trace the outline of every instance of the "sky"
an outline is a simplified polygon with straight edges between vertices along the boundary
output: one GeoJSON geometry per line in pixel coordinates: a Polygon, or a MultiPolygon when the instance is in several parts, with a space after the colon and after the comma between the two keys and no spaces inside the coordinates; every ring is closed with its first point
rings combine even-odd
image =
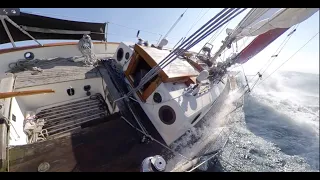
{"type": "MultiPolygon", "coordinates": [[[[157,43],[161,36],[163,37],[183,12],[186,11],[183,17],[178,23],[168,36],[169,47],[173,47],[182,37],[189,36],[221,10],[221,8],[131,8],[21,8],[21,11],[31,13],[52,17],[77,21],[100,22],[109,22],[108,29],[108,41],[113,42],[137,42],[136,34],[140,29],[140,38],[147,40],[151,43],[157,43]]],[[[304,22],[300,23],[296,31],[279,55],[268,69],[271,72],[298,50],[306,42],[319,31],[319,11],[304,22]]],[[[319,74],[319,34],[283,66],[278,70],[284,70],[295,71],[319,74]]],[[[256,73],[270,58],[286,37],[290,31],[287,31],[264,50],[257,55],[244,65],[245,70],[249,73],[256,73]]],[[[221,41],[227,36],[224,29],[213,43],[213,52],[221,46],[221,41]]],[[[248,9],[232,20],[226,27],[233,29],[250,9],[248,9]]],[[[193,48],[194,51],[198,51],[211,37],[211,35],[193,48]]],[[[16,44],[22,46],[28,44],[36,44],[32,41],[22,42],[16,44]]],[[[11,44],[3,44],[0,48],[6,48],[11,47],[11,44]]],[[[52,42],[54,41],[41,41],[44,43],[52,42]]]]}

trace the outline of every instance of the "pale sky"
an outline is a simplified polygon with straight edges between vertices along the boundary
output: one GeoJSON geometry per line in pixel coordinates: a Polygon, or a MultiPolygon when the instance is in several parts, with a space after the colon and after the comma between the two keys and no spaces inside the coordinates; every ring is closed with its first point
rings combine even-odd
{"type": "MultiPolygon", "coordinates": [[[[21,12],[26,12],[38,14],[46,16],[72,20],[79,21],[110,22],[108,29],[108,41],[115,42],[127,41],[136,42],[136,34],[138,29],[141,30],[140,35],[142,38],[147,40],[151,43],[155,43],[160,39],[160,34],[164,35],[178,18],[186,9],[184,8],[21,8],[21,12]]],[[[168,36],[169,46],[174,46],[190,30],[188,37],[221,10],[221,8],[188,8],[184,16],[181,20],[168,36]],[[191,30],[191,26],[199,19],[200,19],[191,30]]],[[[313,36],[319,31],[319,11],[311,17],[300,24],[296,31],[272,65],[267,69],[271,71],[288,58],[313,36]]],[[[297,54],[283,66],[279,70],[287,70],[314,73],[319,74],[319,34],[306,46],[297,54]]],[[[290,31],[287,31],[264,50],[249,61],[243,66],[248,73],[254,73],[261,68],[286,37],[290,31]]],[[[234,28],[250,9],[248,9],[234,19],[228,24],[227,28],[234,28]]],[[[221,46],[221,42],[226,36],[225,29],[216,39],[213,43],[214,47],[213,52],[221,46]]],[[[191,50],[199,50],[211,37],[210,35],[191,50]]],[[[29,44],[34,44],[34,42],[25,42],[17,43],[18,46],[29,44]]],[[[11,47],[11,44],[3,44],[0,48],[6,48],[11,47]]],[[[41,41],[47,43],[52,41],[41,41]]]]}

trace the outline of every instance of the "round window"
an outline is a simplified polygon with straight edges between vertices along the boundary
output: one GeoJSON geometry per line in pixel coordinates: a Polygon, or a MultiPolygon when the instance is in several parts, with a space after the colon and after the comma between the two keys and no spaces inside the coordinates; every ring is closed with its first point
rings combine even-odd
{"type": "Polygon", "coordinates": [[[170,106],[165,105],[163,106],[159,109],[159,117],[162,122],[168,125],[170,125],[174,123],[176,119],[176,115],[174,111],[170,106]]]}
{"type": "Polygon", "coordinates": [[[127,53],[125,55],[126,60],[128,60],[130,55],[127,51],[127,53]]]}
{"type": "Polygon", "coordinates": [[[121,61],[124,55],[124,52],[122,48],[119,48],[117,52],[117,60],[120,61],[121,61]]]}
{"type": "Polygon", "coordinates": [[[26,60],[30,60],[34,59],[34,54],[31,52],[26,52],[25,54],[24,52],[24,57],[26,60]]]}
{"type": "Polygon", "coordinates": [[[162,101],[162,99],[161,95],[157,92],[155,92],[153,96],[153,98],[154,102],[159,103],[163,102],[162,101]]]}

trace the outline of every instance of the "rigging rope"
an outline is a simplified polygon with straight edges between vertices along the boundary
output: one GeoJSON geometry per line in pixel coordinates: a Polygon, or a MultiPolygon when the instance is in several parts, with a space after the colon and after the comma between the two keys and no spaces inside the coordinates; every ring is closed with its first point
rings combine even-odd
{"type": "Polygon", "coordinates": [[[296,25],[293,29],[287,36],[284,40],[279,46],[277,49],[270,58],[267,62],[268,63],[264,64],[258,72],[261,72],[265,65],[267,65],[265,69],[261,74],[263,74],[269,67],[272,63],[278,56],[292,36],[291,36],[295,31],[296,33],[296,29],[297,29],[299,25],[300,24],[296,25]],[[270,60],[270,64],[269,62],[270,60]]]}
{"type": "Polygon", "coordinates": [[[162,68],[164,68],[179,56],[185,51],[191,48],[197,43],[209,35],[213,32],[218,28],[222,26],[229,21],[245,10],[246,9],[244,9],[239,12],[240,8],[236,9],[232,8],[229,10],[221,16],[220,16],[226,9],[223,10],[210,20],[198,30],[190,37],[177,48],[173,51],[156,66],[147,73],[142,79],[138,86],[130,91],[128,94],[128,96],[139,89],[147,82],[155,76],[161,69],[162,68]],[[201,37],[197,39],[195,38],[200,35],[197,35],[196,37],[192,37],[194,36],[202,29],[209,24],[212,20],[216,20],[210,24],[210,25],[200,32],[200,34],[203,34],[201,37]],[[204,34],[203,33],[210,27],[213,27],[210,29],[204,34]],[[195,40],[195,39],[197,40],[187,47],[186,46],[195,40]],[[229,15],[234,15],[227,19],[228,18],[224,16],[231,16],[229,15]],[[225,17],[225,18],[220,21],[219,20],[223,17],[225,17]],[[217,24],[214,27],[213,24],[217,24]],[[170,60],[171,56],[173,59],[170,60]],[[177,56],[173,57],[173,55],[177,56]],[[232,14],[236,13],[235,15],[232,14]],[[219,16],[221,17],[217,18],[219,16]]]}
{"type": "Polygon", "coordinates": [[[176,21],[165,35],[163,38],[164,40],[168,35],[173,29],[181,19],[188,9],[187,7],[186,9],[180,16],[176,21]]]}
{"type": "MultiPolygon", "coordinates": [[[[285,61],[275,70],[266,78],[258,84],[258,85],[262,83],[262,82],[268,78],[275,72],[283,65],[287,62],[293,57],[303,48],[314,38],[320,33],[318,32],[301,47],[291,56],[285,61]]],[[[188,171],[186,172],[190,172],[201,166],[203,164],[211,159],[217,155],[219,155],[217,154],[223,150],[218,150],[220,151],[216,153],[211,156],[211,157],[199,164],[195,167],[188,171]]],[[[253,89],[257,83],[259,79],[257,79],[254,84],[252,88],[253,89]]],[[[244,93],[239,99],[243,96],[249,91],[247,89],[244,93]]],[[[288,36],[292,34],[293,30],[292,32],[290,32],[288,36]]],[[[230,112],[230,113],[234,112],[237,108],[236,109],[230,112]]],[[[229,138],[231,134],[231,132],[228,137],[228,140],[229,138]]],[[[229,162],[224,161],[227,163],[229,162]]],[[[226,143],[228,141],[227,139],[226,143]]],[[[240,170],[238,169],[237,169],[238,171],[240,170]]]]}
{"type": "Polygon", "coordinates": [[[184,37],[187,37],[188,34],[197,23],[203,18],[206,13],[207,15],[207,12],[212,8],[209,8],[199,19],[199,17],[202,12],[204,8],[202,8],[196,19],[196,20],[187,32],[184,37]]]}
{"type": "Polygon", "coordinates": [[[192,48],[195,44],[199,43],[200,41],[204,39],[218,29],[222,26],[224,25],[232,19],[244,11],[245,9],[242,10],[236,13],[237,14],[233,15],[235,12],[239,10],[239,9],[236,10],[227,16],[234,15],[227,19],[227,17],[223,18],[223,20],[222,20],[218,23],[222,23],[222,24],[214,26],[214,28],[213,28],[208,32],[203,35],[197,40],[193,43],[186,49],[188,49],[192,48]]]}
{"type": "Polygon", "coordinates": [[[277,68],[264,79],[258,84],[256,85],[259,85],[265,81],[267,79],[273,74],[287,62],[293,57],[302,49],[314,38],[320,33],[318,32],[311,38],[301,47],[292,55],[279,66],[277,67],[279,68],[277,68]]]}
{"type": "MultiPolygon", "coordinates": [[[[258,74],[259,78],[255,82],[253,86],[254,87],[257,83],[259,79],[266,71],[271,64],[278,56],[292,36],[291,35],[295,32],[298,27],[300,23],[296,25],[295,25],[294,29],[289,33],[288,34],[287,36],[284,40],[279,46],[270,58],[271,59],[268,59],[266,63],[262,66],[258,72],[249,80],[247,85],[249,86],[249,85],[258,74]],[[260,71],[268,64],[269,62],[269,64],[261,74],[260,71]]],[[[246,42],[248,39],[247,37],[246,42]]],[[[240,55],[242,52],[239,54],[240,55]]],[[[244,72],[244,69],[243,70],[244,72]]]]}
{"type": "MultiPolygon", "coordinates": [[[[138,86],[129,92],[128,95],[129,96],[134,92],[141,88],[144,84],[152,78],[154,77],[150,77],[158,70],[160,70],[161,67],[164,63],[169,61],[170,55],[171,55],[177,52],[177,49],[181,49],[182,46],[188,43],[189,43],[190,39],[193,38],[192,40],[196,39],[192,37],[196,36],[196,34],[219,16],[225,11],[228,9],[226,8],[224,9],[216,15],[199,29],[189,37],[188,38],[188,39],[184,41],[174,50],[159,63],[148,72],[141,80],[138,86]]],[[[215,22],[212,23],[216,23],[216,20],[215,22]]],[[[202,33],[204,30],[201,32],[202,33]]]]}
{"type": "Polygon", "coordinates": [[[126,117],[121,116],[121,118],[133,128],[144,135],[149,138],[153,141],[154,141],[160,145],[167,149],[173,153],[178,155],[182,157],[188,161],[192,160],[191,159],[173,150],[156,139],[151,136],[152,135],[147,134],[136,127],[125,118],[126,117]]]}
{"type": "Polygon", "coordinates": [[[212,61],[214,61],[216,60],[218,56],[220,56],[222,51],[224,51],[227,46],[233,42],[238,34],[241,33],[242,30],[253,22],[260,17],[267,11],[265,10],[258,13],[254,16],[251,15],[256,12],[258,9],[259,8],[255,8],[251,10],[250,11],[241,21],[238,25],[232,32],[225,40],[220,48],[214,55],[212,58],[212,61]]]}
{"type": "Polygon", "coordinates": [[[212,36],[208,42],[210,42],[212,44],[221,33],[228,25],[231,21],[230,21],[219,31],[221,32],[218,31],[213,35],[212,36]]]}
{"type": "MultiPolygon", "coordinates": [[[[223,18],[219,23],[209,30],[209,32],[208,32],[203,35],[197,40],[190,45],[184,49],[180,50],[174,58],[161,68],[163,68],[167,66],[169,64],[179,56],[185,51],[190,49],[191,48],[196,44],[200,42],[200,41],[204,39],[213,32],[218,29],[226,23],[232,19],[243,11],[245,10],[243,10],[239,12],[232,16],[228,19],[226,20],[227,17],[223,18]],[[221,23],[223,24],[220,24],[221,23]]],[[[237,11],[239,10],[236,10],[234,11],[230,14],[227,16],[229,16],[233,14],[237,11]]],[[[218,18],[219,19],[222,17],[218,18]]]]}
{"type": "MultiPolygon", "coordinates": [[[[223,145],[221,149],[219,149],[219,151],[215,153],[210,157],[197,165],[190,170],[186,171],[187,172],[191,172],[198,168],[199,167],[203,164],[211,159],[222,152],[228,141],[230,136],[231,136],[231,132],[227,137],[227,139],[223,145]]],[[[233,110],[229,112],[221,118],[218,119],[221,119],[226,118],[228,116],[233,113],[238,109],[242,107],[243,107],[244,103],[241,104],[236,106],[233,110]]],[[[224,127],[224,129],[220,131],[219,135],[214,140],[212,144],[214,146],[217,140],[220,136],[222,132],[223,131],[224,131],[226,127],[224,127]]],[[[244,91],[242,95],[234,101],[237,101],[243,97],[247,92],[248,94],[248,90],[244,89],[244,91]]],[[[203,141],[209,137],[210,137],[211,134],[207,136],[203,141]]],[[[236,125],[235,124],[230,128],[228,129],[234,129],[232,128],[236,125]]],[[[204,154],[197,157],[202,157],[206,155],[204,154]]],[[[229,119],[226,124],[229,124],[230,119],[229,119]]],[[[216,111],[213,115],[217,113],[216,111]]],[[[240,89],[242,89],[241,87],[240,89]]],[[[208,154],[207,152],[206,154],[208,154]]]]}

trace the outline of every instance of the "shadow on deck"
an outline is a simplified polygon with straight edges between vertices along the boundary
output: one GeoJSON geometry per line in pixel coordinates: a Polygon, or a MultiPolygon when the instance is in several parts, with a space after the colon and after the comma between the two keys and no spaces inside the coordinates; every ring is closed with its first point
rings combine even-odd
{"type": "Polygon", "coordinates": [[[38,171],[39,164],[43,162],[47,162],[51,165],[49,171],[85,171],[87,172],[98,171],[102,172],[107,171],[139,171],[140,165],[143,159],[161,152],[163,148],[158,144],[154,142],[150,142],[146,144],[140,142],[141,138],[141,134],[131,127],[125,121],[120,118],[120,113],[110,115],[107,122],[98,125],[94,127],[86,128],[79,132],[73,132],[73,134],[59,138],[22,146],[17,146],[10,149],[10,167],[9,171],[20,171],[33,172],[38,171]]]}

